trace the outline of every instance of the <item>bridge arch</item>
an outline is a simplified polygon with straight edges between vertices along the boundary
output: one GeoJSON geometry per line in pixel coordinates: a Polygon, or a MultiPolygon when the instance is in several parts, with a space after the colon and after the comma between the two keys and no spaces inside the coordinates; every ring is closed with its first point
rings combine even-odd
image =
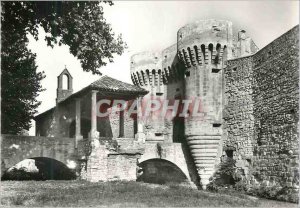
{"type": "Polygon", "coordinates": [[[1,180],[71,180],[76,179],[76,174],[75,170],[76,164],[68,164],[68,166],[62,162],[52,158],[44,157],[34,157],[32,158],[25,159],[4,170],[1,176],[1,180]]]}
{"type": "Polygon", "coordinates": [[[138,160],[139,165],[140,164],[146,160],[155,159],[159,159],[166,160],[172,163],[178,167],[185,175],[189,181],[193,184],[193,182],[196,186],[198,184],[198,180],[197,175],[194,169],[193,162],[192,158],[189,157],[187,146],[186,146],[182,143],[162,143],[150,142],[146,142],[145,145],[145,151],[138,160]]]}
{"type": "Polygon", "coordinates": [[[159,158],[151,158],[153,159],[149,159],[139,162],[138,167],[139,165],[138,176],[137,181],[141,181],[149,183],[163,184],[171,182],[176,183],[188,182],[189,180],[188,175],[186,175],[182,169],[172,162],[168,160],[159,158]]]}
{"type": "Polygon", "coordinates": [[[52,137],[43,137],[25,136],[5,135],[1,135],[1,177],[5,170],[6,170],[20,162],[26,159],[33,158],[50,158],[60,162],[68,166],[71,164],[78,163],[78,158],[77,153],[75,147],[75,142],[74,138],[52,137]]]}

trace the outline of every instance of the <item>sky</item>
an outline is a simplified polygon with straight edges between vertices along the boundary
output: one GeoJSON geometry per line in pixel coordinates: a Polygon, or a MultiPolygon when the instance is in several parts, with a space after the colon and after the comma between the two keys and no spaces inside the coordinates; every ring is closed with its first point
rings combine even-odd
{"type": "MultiPolygon", "coordinates": [[[[107,21],[111,24],[113,31],[117,34],[121,33],[125,42],[127,43],[128,49],[120,56],[115,56],[114,61],[99,70],[104,74],[125,82],[132,83],[130,77],[130,59],[131,55],[144,51],[159,51],[175,43],[176,43],[177,31],[186,24],[199,20],[212,19],[230,20],[236,30],[244,29],[249,37],[251,37],[259,48],[262,48],[275,39],[299,23],[299,1],[280,0],[276,1],[271,1],[115,1],[113,6],[104,5],[104,15],[107,21]]],[[[44,39],[45,32],[39,29],[40,33],[38,42],[29,36],[29,43],[28,47],[37,55],[36,60],[38,67],[38,71],[45,71],[46,78],[41,83],[46,90],[40,93],[38,100],[43,102],[38,109],[38,114],[43,112],[55,106],[56,91],[57,85],[57,77],[65,67],[68,69],[73,77],[73,86],[74,92],[78,91],[92,82],[100,78],[100,76],[91,74],[91,72],[84,72],[81,67],[79,60],[69,53],[69,46],[62,46],[48,47],[44,39]]],[[[35,134],[35,124],[32,120],[32,127],[29,132],[31,136],[35,134]]]]}

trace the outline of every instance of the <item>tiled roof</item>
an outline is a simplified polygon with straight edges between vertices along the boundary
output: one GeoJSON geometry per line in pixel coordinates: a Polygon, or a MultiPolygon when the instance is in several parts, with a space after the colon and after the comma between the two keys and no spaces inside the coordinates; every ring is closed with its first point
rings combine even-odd
{"type": "Polygon", "coordinates": [[[134,95],[134,96],[139,95],[144,95],[148,93],[148,91],[140,87],[127,83],[118,80],[105,75],[96,81],[92,83],[86,87],[60,101],[59,103],[61,103],[67,100],[74,98],[79,97],[83,95],[87,92],[91,90],[96,90],[103,96],[109,96],[114,94],[112,93],[134,95]]]}
{"type": "Polygon", "coordinates": [[[144,94],[148,92],[144,89],[137,86],[120,81],[115,79],[108,76],[104,76],[102,77],[88,86],[89,87],[93,89],[109,91],[114,92],[132,92],[144,94]]]}
{"type": "MultiPolygon", "coordinates": [[[[96,81],[92,83],[86,87],[60,101],[59,103],[62,103],[73,98],[79,97],[91,90],[97,90],[104,96],[113,94],[114,92],[118,94],[122,93],[127,94],[134,95],[132,96],[144,95],[148,93],[148,91],[140,87],[127,83],[118,80],[105,75],[96,81]]],[[[52,111],[55,107],[52,108],[34,117],[36,118],[33,119],[37,119],[42,115],[43,115],[52,111]]]]}

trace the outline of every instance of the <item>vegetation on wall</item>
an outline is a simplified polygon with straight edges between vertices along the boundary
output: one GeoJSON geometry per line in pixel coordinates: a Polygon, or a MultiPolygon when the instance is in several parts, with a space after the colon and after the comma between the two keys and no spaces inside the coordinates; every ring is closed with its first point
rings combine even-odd
{"type": "MultiPolygon", "coordinates": [[[[229,190],[235,192],[243,193],[255,196],[264,198],[297,203],[299,202],[298,191],[292,187],[289,187],[284,184],[268,185],[262,181],[259,183],[250,183],[249,179],[245,177],[240,169],[236,167],[236,161],[231,158],[227,158],[219,164],[218,170],[215,174],[211,179],[211,182],[207,185],[208,190],[215,192],[225,193],[229,190]]],[[[252,173],[252,175],[256,175],[255,169],[252,173]]]]}

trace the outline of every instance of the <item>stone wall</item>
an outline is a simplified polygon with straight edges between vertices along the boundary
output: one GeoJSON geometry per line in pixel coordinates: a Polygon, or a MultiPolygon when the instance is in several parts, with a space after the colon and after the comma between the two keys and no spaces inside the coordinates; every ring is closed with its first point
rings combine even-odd
{"type": "MultiPolygon", "coordinates": [[[[131,77],[134,84],[147,89],[150,93],[144,97],[144,100],[156,95],[155,89],[164,89],[163,99],[170,100],[181,98],[200,101],[197,117],[189,117],[181,120],[175,118],[170,120],[164,119],[163,123],[159,120],[153,120],[145,124],[146,141],[159,140],[154,134],[163,132],[164,137],[160,139],[160,142],[179,142],[183,143],[187,140],[191,152],[205,188],[209,177],[213,174],[222,154],[222,127],[224,82],[224,76],[230,77],[231,74],[224,75],[225,62],[229,59],[254,54],[258,49],[252,39],[246,35],[246,31],[242,30],[238,32],[238,39],[234,38],[232,23],[230,21],[209,19],[197,21],[186,25],[179,29],[177,33],[177,43],[159,52],[154,53],[146,52],[136,54],[131,57],[131,77]],[[162,87],[160,80],[164,81],[162,87]]],[[[239,149],[244,158],[252,155],[253,148],[251,141],[253,137],[253,108],[244,113],[244,107],[242,106],[237,109],[230,109],[228,112],[229,140],[223,140],[229,148],[239,149]],[[242,138],[235,139],[238,134],[242,138]],[[242,132],[238,132],[240,128],[242,132]]],[[[246,69],[249,67],[246,62],[240,65],[238,60],[235,64],[239,65],[236,74],[240,74],[245,67],[245,71],[232,88],[229,84],[227,91],[233,93],[229,99],[230,105],[252,105],[251,90],[251,82],[247,81],[247,76],[252,76],[251,71],[246,69]],[[240,90],[239,87],[244,85],[245,79],[248,84],[245,89],[240,90]]],[[[227,134],[226,130],[223,136],[225,139],[227,134]]],[[[249,60],[249,64],[253,63],[249,60]]]]}
{"type": "Polygon", "coordinates": [[[146,144],[141,144],[141,147],[144,148],[144,153],[142,154],[140,159],[138,159],[139,164],[143,163],[143,162],[154,159],[160,159],[168,161],[172,163],[178,167],[185,175],[188,180],[192,182],[196,185],[199,185],[199,178],[197,173],[196,170],[194,162],[191,156],[187,145],[186,144],[178,143],[170,143],[164,142],[165,143],[148,142],[144,143],[146,144]]]}
{"type": "Polygon", "coordinates": [[[256,157],[253,166],[256,167],[257,180],[263,180],[269,182],[275,182],[290,186],[295,185],[299,185],[299,135],[298,123],[299,121],[299,27],[297,26],[280,37],[258,52],[253,57],[253,66],[254,64],[253,75],[254,80],[253,89],[254,111],[255,123],[254,127],[256,143],[254,153],[256,157]]]}
{"type": "MultiPolygon", "coordinates": [[[[75,103],[75,99],[70,101],[60,103],[50,110],[41,116],[36,118],[36,135],[50,137],[75,137],[75,118],[76,114],[75,103]]],[[[106,117],[97,117],[97,129],[100,133],[100,137],[115,138],[120,137],[120,117],[118,113],[116,113],[116,107],[114,106],[109,109],[112,113],[106,117]]],[[[81,98],[81,133],[84,138],[87,138],[90,131],[91,126],[90,111],[90,95],[89,93],[81,98]]],[[[124,117],[124,137],[133,138],[135,133],[134,124],[134,118],[131,118],[128,113],[125,112],[124,117]]]]}
{"type": "Polygon", "coordinates": [[[183,172],[174,164],[166,160],[158,159],[151,159],[146,161],[145,161],[138,166],[142,169],[139,173],[139,177],[137,179],[138,181],[142,181],[147,183],[151,183],[164,184],[171,182],[172,183],[189,183],[188,179],[187,178],[183,172]]]}
{"type": "Polygon", "coordinates": [[[264,182],[268,184],[274,184],[293,186],[298,187],[299,183],[299,164],[298,147],[299,98],[299,38],[298,40],[299,27],[296,26],[253,55],[248,57],[231,60],[227,61],[227,67],[225,71],[225,101],[226,105],[223,114],[224,119],[223,150],[233,150],[233,156],[237,161],[237,166],[245,170],[247,175],[249,169],[250,178],[252,182],[264,182]]]}
{"type": "MultiPolygon", "coordinates": [[[[227,67],[224,71],[225,77],[225,98],[224,100],[225,104],[225,108],[223,112],[224,127],[223,136],[224,140],[223,141],[223,150],[235,150],[233,155],[234,159],[239,160],[244,160],[249,157],[253,155],[253,142],[254,130],[253,101],[252,94],[253,96],[252,81],[253,74],[252,67],[252,59],[251,55],[250,57],[242,58],[231,60],[227,62],[227,67]]],[[[223,155],[226,155],[224,151],[223,155]]]]}
{"type": "MultiPolygon", "coordinates": [[[[164,97],[165,101],[169,101],[169,106],[172,106],[174,101],[177,100],[183,99],[184,95],[184,79],[183,81],[184,68],[183,64],[179,61],[177,53],[177,44],[173,44],[173,45],[169,47],[162,51],[162,69],[163,73],[162,74],[164,82],[164,97]]],[[[164,142],[182,142],[184,139],[184,131],[183,124],[180,119],[175,118],[170,114],[164,118],[164,142]]]]}
{"type": "Polygon", "coordinates": [[[4,171],[20,162],[25,159],[35,158],[38,157],[42,157],[54,159],[63,163],[67,166],[71,163],[77,163],[77,153],[75,149],[75,140],[71,138],[47,137],[22,136],[10,135],[1,135],[1,176],[4,171]]]}
{"type": "MultiPolygon", "coordinates": [[[[131,57],[131,63],[130,67],[131,73],[131,77],[134,84],[146,89],[149,93],[142,98],[141,103],[143,107],[143,113],[147,107],[149,100],[164,100],[164,95],[165,97],[164,91],[165,91],[162,77],[161,60],[161,52],[142,52],[135,55],[131,57]]],[[[162,119],[159,115],[152,113],[146,117],[148,119],[139,119],[143,124],[144,128],[143,130],[148,140],[164,140],[162,135],[164,127],[163,117],[162,119]]]]}
{"type": "MultiPolygon", "coordinates": [[[[131,116],[128,111],[124,111],[123,116],[123,124],[121,124],[125,127],[123,129],[123,133],[122,137],[127,138],[134,138],[135,132],[136,134],[135,121],[137,119],[131,116]]],[[[120,133],[120,124],[121,126],[120,118],[120,114],[119,110],[117,113],[115,110],[117,109],[114,109],[114,113],[110,115],[109,120],[111,127],[112,136],[113,138],[117,138],[121,136],[120,133]]]]}
{"type": "Polygon", "coordinates": [[[101,181],[124,180],[131,181],[135,181],[137,178],[137,158],[139,158],[141,154],[140,150],[139,150],[132,146],[133,144],[133,139],[122,139],[118,145],[120,147],[116,148],[112,143],[104,143],[101,140],[101,145],[98,140],[92,140],[92,147],[91,154],[87,158],[87,162],[85,167],[82,167],[82,171],[81,178],[94,182],[101,181]]]}

